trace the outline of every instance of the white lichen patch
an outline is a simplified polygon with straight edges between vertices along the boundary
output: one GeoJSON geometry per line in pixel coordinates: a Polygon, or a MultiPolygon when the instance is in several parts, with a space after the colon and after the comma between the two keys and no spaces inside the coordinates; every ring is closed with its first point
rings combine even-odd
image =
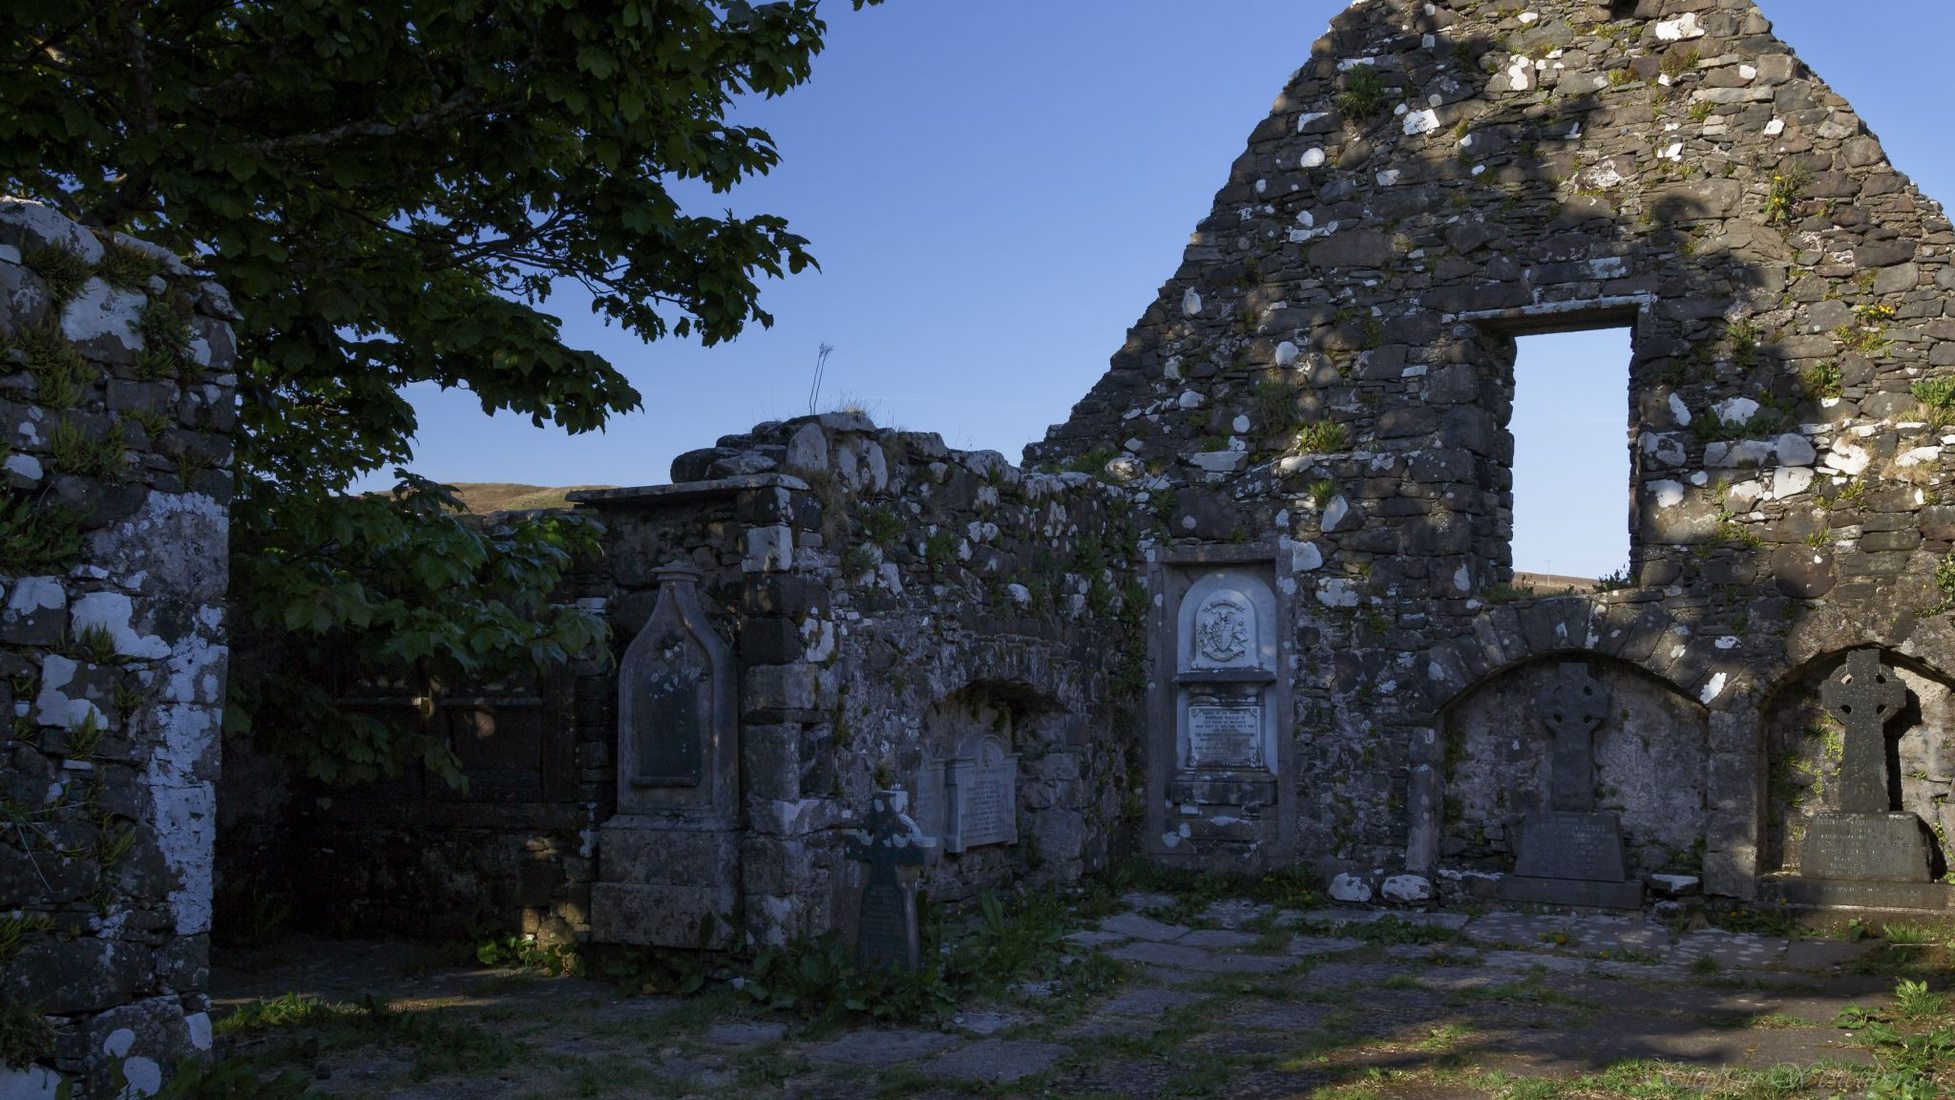
{"type": "MultiPolygon", "coordinates": [[[[1415,136],[1434,132],[1440,128],[1440,122],[1436,111],[1429,109],[1407,112],[1402,123],[1403,133],[1407,136],[1415,136]]],[[[1394,181],[1396,182],[1396,171],[1393,171],[1394,181]]]]}
{"type": "Polygon", "coordinates": [[[81,596],[70,609],[70,631],[77,637],[90,630],[104,631],[113,641],[115,653],[119,656],[142,659],[151,659],[169,656],[172,652],[170,644],[160,636],[140,634],[131,624],[134,608],[129,596],[119,592],[94,592],[81,596]]]}
{"type": "Polygon", "coordinates": [[[69,696],[68,689],[75,680],[80,665],[72,659],[49,653],[42,660],[41,689],[35,701],[36,717],[41,724],[73,730],[92,720],[98,727],[107,728],[109,724],[106,714],[92,702],[84,698],[69,696]]]}
{"type": "Polygon", "coordinates": [[[114,287],[101,278],[90,278],[67,304],[61,315],[62,334],[70,342],[81,343],[101,337],[111,338],[131,352],[142,351],[144,343],[138,329],[139,314],[148,299],[140,292],[114,287]]]}
{"type": "Polygon", "coordinates": [[[1654,32],[1658,40],[1672,42],[1703,37],[1707,31],[1700,25],[1696,12],[1687,12],[1674,18],[1660,21],[1654,26],[1654,32]]]}

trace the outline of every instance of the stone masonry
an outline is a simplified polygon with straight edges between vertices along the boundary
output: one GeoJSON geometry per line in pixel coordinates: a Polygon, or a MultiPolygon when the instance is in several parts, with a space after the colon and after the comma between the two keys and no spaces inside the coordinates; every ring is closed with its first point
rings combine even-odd
{"type": "MultiPolygon", "coordinates": [[[[894,786],[917,795],[931,763],[949,756],[960,731],[1001,732],[1017,760],[1017,841],[947,853],[924,873],[923,890],[938,902],[970,901],[982,889],[1073,882],[1128,831],[1135,748],[1129,729],[1140,686],[1144,587],[1134,583],[1148,539],[1124,491],[1080,473],[1026,474],[993,452],[954,452],[935,434],[881,430],[856,413],[839,413],[766,424],[675,460],[672,486],[584,492],[575,498],[609,529],[606,561],[587,575],[582,597],[606,601],[620,651],[653,610],[653,569],[678,562],[701,570],[708,612],[736,652],[743,829],[736,866],[704,869],[736,884],[738,925],[747,944],[852,928],[862,866],[846,858],[848,830],[861,827],[873,790],[894,786]]],[[[616,670],[581,698],[614,699],[616,670]]],[[[588,719],[608,731],[616,720],[609,704],[588,719]]]]}
{"type": "Polygon", "coordinates": [[[998,886],[1065,884],[1124,846],[1182,866],[1249,870],[1307,862],[1332,877],[1335,897],[1421,905],[1489,896],[1514,865],[1517,824],[1555,801],[1542,697],[1564,672],[1592,679],[1609,702],[1591,733],[1592,806],[1619,821],[1630,888],[1665,872],[1728,900],[1768,900],[1797,865],[1804,822],[1836,807],[1837,741],[1813,695],[1854,649],[1874,647],[1908,686],[1890,800],[1935,830],[1933,867],[1947,870],[1955,758],[1945,719],[1955,681],[1955,507],[1949,458],[1955,422],[1955,229],[1892,165],[1864,123],[1800,61],[1750,0],[1358,0],[1336,19],[1251,137],[1174,273],[1090,393],[1017,466],[843,412],[766,424],[675,460],[672,484],[584,493],[577,506],[606,523],[608,547],[566,595],[607,609],[619,656],[652,616],[661,568],[683,566],[736,677],[735,819],[657,868],[658,835],[618,832],[618,669],[589,666],[549,698],[533,742],[480,766],[512,782],[537,769],[507,815],[496,798],[410,788],[313,799],[305,812],[341,923],[451,928],[487,916],[546,937],[742,947],[853,926],[860,871],[844,852],[876,789],[906,790],[928,832],[957,801],[952,778],[993,777],[976,845],[945,842],[921,873],[926,898],[956,902],[998,886]],[[1610,591],[1558,594],[1513,588],[1510,412],[1517,336],[1615,325],[1633,330],[1623,434],[1632,457],[1629,573],[1610,591]],[[650,899],[628,918],[592,920],[608,882],[650,899]]]}
{"type": "MultiPolygon", "coordinates": [[[[1825,676],[1848,648],[1875,645],[1939,683],[1955,668],[1945,568],[1955,530],[1949,463],[1955,234],[1940,209],[1892,168],[1868,127],[1778,39],[1750,0],[1360,1],[1338,16],[1255,132],[1171,278],[1090,394],[1028,454],[1033,461],[1086,463],[1125,483],[1187,543],[1260,542],[1292,578],[1294,734],[1300,852],[1372,883],[1398,870],[1471,886],[1495,806],[1473,805],[1456,705],[1547,656],[1585,658],[1617,694],[1668,693],[1645,711],[1701,712],[1701,770],[1681,792],[1695,837],[1667,829],[1626,838],[1659,865],[1673,852],[1717,894],[1756,897],[1769,822],[1783,820],[1763,716],[1781,690],[1825,676]],[[1634,329],[1625,421],[1633,461],[1630,584],[1618,592],[1550,598],[1510,589],[1512,360],[1516,335],[1617,324],[1634,329]]],[[[1904,791],[1907,808],[1935,821],[1954,777],[1941,765],[1904,791]]],[[[1151,791],[1145,842],[1164,855],[1162,817],[1188,811],[1151,791]]],[[[1511,792],[1538,804],[1546,788],[1511,792]]]]}
{"type": "Polygon", "coordinates": [[[218,740],[226,669],[225,592],[234,378],[230,299],[165,251],[122,236],[101,237],[35,203],[0,198],[0,419],[6,496],[0,502],[0,684],[12,721],[0,794],[0,996],[12,1065],[0,1065],[0,1095],[51,1098],[65,1082],[80,1096],[108,1095],[115,1063],[135,1096],[156,1092],[171,1066],[211,1048],[207,995],[218,740]]]}

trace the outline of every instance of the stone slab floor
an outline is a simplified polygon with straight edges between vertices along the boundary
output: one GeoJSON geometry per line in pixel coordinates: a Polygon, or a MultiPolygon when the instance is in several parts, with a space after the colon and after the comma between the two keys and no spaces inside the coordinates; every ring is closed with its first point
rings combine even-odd
{"type": "Polygon", "coordinates": [[[1937,999],[1950,985],[1950,929],[1916,928],[1882,938],[1786,938],[1705,928],[1684,931],[1640,917],[1493,911],[1477,915],[1288,910],[1227,899],[1198,909],[1167,895],[1128,893],[1112,915],[1080,923],[1061,948],[1102,976],[1083,990],[1058,980],[1020,983],[999,996],[957,1006],[937,1028],[813,1020],[768,1010],[721,982],[692,997],[625,995],[610,983],[505,970],[431,964],[426,951],[400,945],[293,938],[221,961],[214,982],[231,1025],[220,1022],[220,1055],[257,1073],[286,1072],[291,1093],[338,1097],[437,1098],[1139,1096],[1418,1098],[1955,1096],[1955,997],[1937,999]],[[1903,979],[1928,986],[1896,998],[1903,979]]]}

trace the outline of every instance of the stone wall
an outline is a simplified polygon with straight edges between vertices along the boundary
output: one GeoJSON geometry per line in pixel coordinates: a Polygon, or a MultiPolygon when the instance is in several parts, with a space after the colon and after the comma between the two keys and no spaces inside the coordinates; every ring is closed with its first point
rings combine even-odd
{"type": "MultiPolygon", "coordinates": [[[[1808,660],[1871,644],[1945,675],[1955,660],[1938,572],[1955,536],[1944,435],[1955,410],[1955,319],[1947,311],[1955,236],[1941,210],[1894,170],[1865,124],[1777,38],[1749,0],[1638,0],[1632,3],[1366,0],[1340,14],[1253,135],[1171,277],[1090,394],[1028,454],[1032,461],[1091,463],[1167,507],[1185,552],[1249,540],[1280,566],[1295,647],[1295,733],[1284,741],[1297,790],[1298,854],[1375,882],[1394,871],[1461,873],[1446,850],[1443,709],[1516,664],[1561,653],[1619,659],[1705,708],[1703,874],[1712,892],[1749,899],[1757,891],[1771,767],[1760,702],[1808,660]],[[1632,483],[1599,488],[1632,497],[1631,588],[1607,595],[1546,599],[1511,590],[1513,356],[1516,335],[1619,324],[1634,330],[1626,434],[1632,441],[1632,483]]],[[[1192,809],[1153,788],[1149,808],[1171,816],[1192,809]]],[[[1150,827],[1146,839],[1163,857],[1192,858],[1150,827]]]]}
{"type": "MultiPolygon", "coordinates": [[[[604,558],[583,564],[565,596],[606,610],[617,659],[652,617],[661,569],[679,562],[699,570],[701,610],[731,651],[736,681],[738,822],[697,853],[667,833],[641,854],[661,866],[624,870],[643,835],[602,828],[617,818],[618,664],[585,666],[530,693],[467,691],[434,704],[449,713],[470,786],[459,792],[423,776],[333,791],[294,781],[239,743],[227,745],[227,770],[239,778],[235,803],[225,805],[224,880],[244,932],[257,917],[248,899],[286,891],[300,923],[333,931],[456,937],[529,933],[550,944],[664,937],[691,948],[700,883],[723,883],[728,920],[713,946],[735,949],[850,926],[860,878],[843,851],[875,788],[894,785],[911,792],[921,821],[943,812],[942,769],[979,732],[1002,740],[1016,760],[1016,840],[945,853],[923,872],[922,889],[941,904],[970,903],[982,890],[1071,883],[1129,837],[1137,806],[1137,705],[1143,686],[1144,553],[1156,540],[1153,515],[1133,507],[1126,491],[1081,473],[1025,473],[992,452],[953,452],[934,434],[882,430],[854,413],[773,423],[677,459],[672,484],[582,493],[575,499],[607,527],[604,558]],[[638,892],[637,911],[594,920],[592,890],[603,891],[607,853],[615,885],[673,882],[677,890],[638,892]],[[301,853],[305,874],[279,876],[301,853]]],[[[355,699],[382,714],[411,700],[355,699]]]]}
{"type": "MultiPolygon", "coordinates": [[[[1707,812],[1707,734],[1704,708],[1668,685],[1618,661],[1598,660],[1589,671],[1603,684],[1609,700],[1594,740],[1594,788],[1597,809],[1618,814],[1633,871],[1695,874],[1701,869],[1702,843],[1707,812]]],[[[1514,836],[1523,814],[1550,808],[1551,737],[1535,718],[1536,701],[1553,693],[1559,662],[1547,658],[1516,667],[1489,678],[1446,711],[1442,725],[1445,750],[1442,855],[1451,865],[1489,872],[1505,871],[1515,859],[1514,836]]]]}
{"type": "MultiPolygon", "coordinates": [[[[881,430],[859,415],[843,413],[769,424],[674,461],[674,485],[581,493],[579,507],[596,512],[609,529],[607,563],[588,577],[584,596],[608,601],[620,651],[652,614],[654,569],[677,561],[701,570],[708,614],[737,655],[740,783],[744,820],[737,872],[740,929],[750,942],[772,942],[849,925],[860,880],[843,844],[878,787],[902,787],[930,808],[931,777],[973,731],[1001,736],[1017,759],[1017,841],[946,853],[924,872],[923,888],[938,901],[966,901],[985,889],[1070,883],[1120,841],[1138,763],[1131,729],[1141,685],[1145,588],[1137,582],[1151,517],[1133,510],[1125,493],[1081,473],[1025,473],[995,453],[950,451],[935,434],[881,430]]],[[[615,676],[592,697],[615,698],[615,676]]],[[[941,835],[926,811],[925,833],[941,835]]]]}
{"type": "Polygon", "coordinates": [[[9,1034],[47,1030],[7,1056],[28,1058],[26,1068],[0,1066],[0,1094],[48,1097],[64,1081],[85,1095],[105,1095],[116,1060],[136,1096],[155,1092],[172,1065],[211,1047],[207,991],[218,741],[227,657],[225,611],[234,357],[229,298],[160,249],[121,236],[101,237],[37,204],[0,198],[0,418],[6,489],[0,517],[0,659],[11,720],[0,800],[0,1004],[9,1034]]]}

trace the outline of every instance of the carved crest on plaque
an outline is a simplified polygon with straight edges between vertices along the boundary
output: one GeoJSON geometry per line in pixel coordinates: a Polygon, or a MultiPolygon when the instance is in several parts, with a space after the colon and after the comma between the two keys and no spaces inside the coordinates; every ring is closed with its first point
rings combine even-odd
{"type": "Polygon", "coordinates": [[[1238,663],[1248,655],[1256,635],[1254,607],[1241,593],[1225,590],[1212,595],[1200,606],[1195,618],[1195,640],[1198,654],[1207,661],[1222,665],[1238,663]]]}

